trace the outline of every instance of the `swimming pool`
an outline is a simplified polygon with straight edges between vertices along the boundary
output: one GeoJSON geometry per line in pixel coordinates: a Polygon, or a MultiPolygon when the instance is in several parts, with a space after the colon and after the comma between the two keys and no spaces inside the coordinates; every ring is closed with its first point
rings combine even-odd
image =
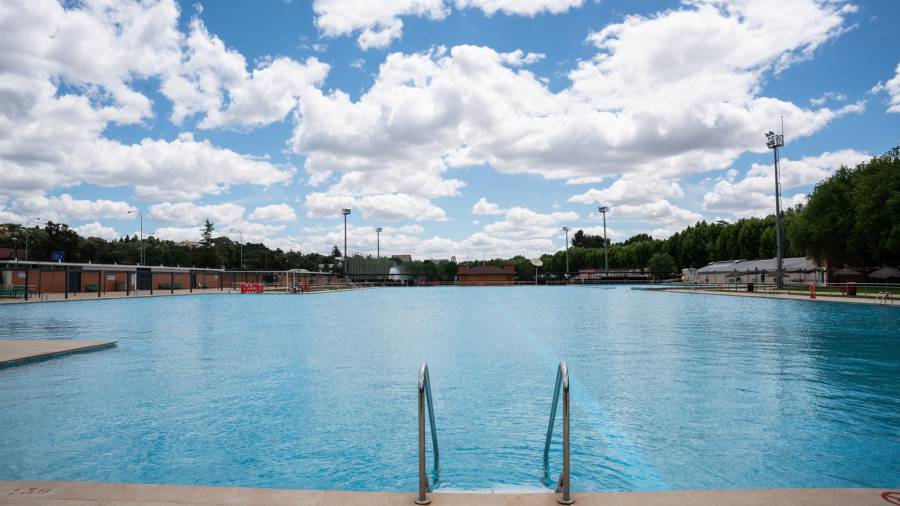
{"type": "MultiPolygon", "coordinates": [[[[0,338],[98,338],[119,340],[115,349],[0,370],[0,479],[47,479],[344,490],[414,490],[417,484],[416,377],[421,359],[429,360],[441,454],[440,490],[543,490],[541,457],[557,363],[563,358],[570,365],[572,405],[572,484],[575,491],[788,487],[886,487],[900,484],[900,310],[882,307],[576,287],[449,288],[380,289],[317,295],[213,295],[0,306],[0,338]]],[[[550,460],[555,477],[560,466],[558,431],[550,460]]]]}

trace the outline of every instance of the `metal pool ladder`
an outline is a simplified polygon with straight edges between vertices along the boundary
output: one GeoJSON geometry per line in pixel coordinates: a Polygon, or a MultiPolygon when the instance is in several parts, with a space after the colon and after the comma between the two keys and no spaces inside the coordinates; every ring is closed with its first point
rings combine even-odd
{"type": "Polygon", "coordinates": [[[438,479],[439,465],[439,452],[429,374],[427,362],[423,360],[418,375],[418,436],[419,470],[419,491],[414,503],[422,505],[432,502],[427,493],[432,490],[428,479],[426,467],[425,408],[426,400],[430,425],[434,462],[435,483],[438,479]]]}
{"type": "MultiPolygon", "coordinates": [[[[545,482],[549,482],[549,454],[560,393],[562,389],[563,421],[563,438],[562,442],[563,464],[562,470],[557,481],[555,491],[563,494],[557,499],[560,504],[570,505],[574,503],[575,499],[571,497],[570,482],[570,423],[569,380],[567,366],[563,360],[559,365],[555,385],[554,395],[550,415],[543,455],[544,477],[545,482]]],[[[420,375],[420,432],[423,425],[421,419],[421,372],[420,375]]],[[[420,434],[420,449],[422,448],[424,436],[420,434]]],[[[420,470],[424,467],[423,460],[420,460],[420,470]]]]}

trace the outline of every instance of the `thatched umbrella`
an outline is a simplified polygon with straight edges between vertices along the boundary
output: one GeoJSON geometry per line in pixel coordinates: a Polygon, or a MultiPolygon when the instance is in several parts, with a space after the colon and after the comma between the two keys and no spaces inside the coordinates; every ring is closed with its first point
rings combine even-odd
{"type": "Polygon", "coordinates": [[[900,271],[896,268],[884,266],[868,274],[868,277],[878,279],[883,279],[900,278],[900,271]]]}

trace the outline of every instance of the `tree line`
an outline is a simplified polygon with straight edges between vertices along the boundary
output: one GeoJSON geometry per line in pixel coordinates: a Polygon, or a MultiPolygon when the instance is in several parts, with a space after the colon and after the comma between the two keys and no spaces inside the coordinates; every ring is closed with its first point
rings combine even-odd
{"type": "MultiPolygon", "coordinates": [[[[863,267],[900,264],[900,151],[899,147],[851,168],[843,167],[814,187],[806,204],[784,210],[782,221],[786,256],[809,256],[817,261],[826,260],[832,268],[847,265],[863,267]]],[[[609,269],[637,269],[673,273],[684,267],[701,267],[713,261],[740,259],[773,258],[776,250],[775,214],[762,218],[743,218],[734,223],[701,221],[665,239],[656,239],[646,234],[635,235],[622,242],[609,242],[608,247],[609,269]]],[[[51,251],[63,251],[67,261],[83,262],[137,264],[140,258],[140,242],[138,236],[127,236],[110,241],[95,237],[83,238],[65,224],[48,222],[45,226],[28,228],[29,254],[30,259],[49,260],[51,251]]],[[[202,230],[202,241],[195,245],[148,237],[144,240],[145,265],[241,268],[241,245],[226,237],[214,237],[214,225],[207,220],[202,230]]],[[[250,270],[275,270],[301,268],[317,272],[321,265],[336,264],[335,257],[341,257],[336,245],[330,256],[272,249],[261,243],[244,243],[243,248],[243,268],[250,270]]],[[[603,237],[578,231],[574,234],[568,251],[569,273],[588,268],[601,269],[604,265],[603,237]]],[[[444,278],[455,274],[456,263],[425,261],[407,265],[408,273],[444,278]]],[[[25,229],[20,224],[0,224],[0,247],[25,249],[25,229]]],[[[522,280],[534,277],[534,267],[526,256],[517,256],[510,259],[499,258],[478,263],[492,265],[513,264],[522,280]]],[[[566,272],[566,249],[541,256],[543,273],[561,274],[566,272]]]]}

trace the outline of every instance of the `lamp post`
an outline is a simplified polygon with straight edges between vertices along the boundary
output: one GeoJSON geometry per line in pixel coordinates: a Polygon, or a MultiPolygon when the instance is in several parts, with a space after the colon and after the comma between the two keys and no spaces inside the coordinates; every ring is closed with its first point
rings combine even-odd
{"type": "Polygon", "coordinates": [[[344,266],[343,266],[345,278],[349,277],[348,276],[348,267],[347,244],[347,216],[351,214],[351,209],[345,208],[341,211],[344,218],[344,250],[343,252],[344,266]]]}
{"type": "Polygon", "coordinates": [[[776,240],[777,244],[776,253],[776,287],[779,289],[783,288],[783,246],[781,222],[781,195],[779,165],[779,148],[784,147],[784,138],[783,134],[776,134],[772,131],[765,133],[767,140],[766,144],[768,148],[773,150],[774,156],[775,185],[776,223],[776,240]]]}
{"type": "Polygon", "coordinates": [[[242,231],[241,231],[237,229],[233,228],[228,231],[233,232],[238,232],[240,236],[240,262],[241,270],[244,270],[243,253],[242,251],[243,247],[243,238],[242,231]]]}
{"type": "Polygon", "coordinates": [[[144,253],[143,232],[142,221],[143,217],[141,212],[136,210],[131,210],[126,213],[131,214],[135,213],[139,215],[140,221],[140,258],[139,265],[144,265],[144,253]]]}
{"type": "Polygon", "coordinates": [[[609,206],[598,206],[598,210],[603,216],[604,243],[604,271],[606,276],[608,277],[608,250],[607,252],[608,244],[606,226],[606,214],[609,210],[609,206]]]}
{"type": "Polygon", "coordinates": [[[566,243],[565,241],[566,247],[566,269],[565,278],[568,279],[569,273],[569,244],[568,235],[569,227],[563,226],[562,228],[565,233],[566,243]]]}
{"type": "Polygon", "coordinates": [[[27,262],[29,258],[29,232],[30,224],[33,220],[38,223],[43,221],[42,218],[37,217],[33,217],[26,221],[25,230],[25,261],[27,262]]]}
{"type": "Polygon", "coordinates": [[[378,227],[374,230],[376,230],[377,238],[377,259],[380,259],[380,234],[383,230],[382,227],[378,227]]]}

